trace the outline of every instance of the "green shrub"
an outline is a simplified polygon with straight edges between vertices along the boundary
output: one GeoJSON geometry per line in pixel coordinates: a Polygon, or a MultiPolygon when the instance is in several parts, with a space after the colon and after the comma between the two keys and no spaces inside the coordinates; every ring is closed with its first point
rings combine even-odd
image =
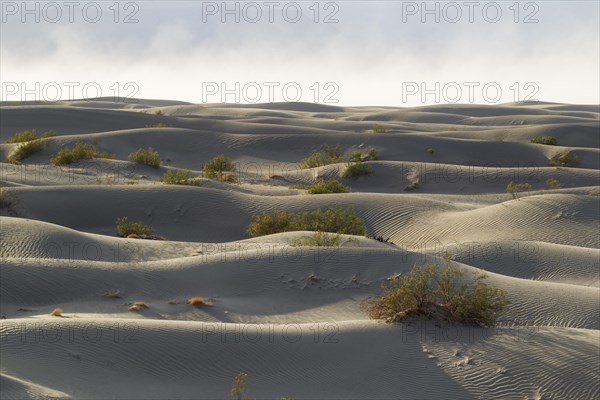
{"type": "Polygon", "coordinates": [[[388,283],[382,284],[383,294],[366,302],[368,315],[374,319],[383,319],[389,322],[398,322],[412,315],[419,315],[466,325],[486,327],[495,325],[499,314],[503,312],[510,303],[505,291],[495,288],[491,288],[484,282],[487,276],[481,273],[471,282],[462,283],[463,274],[462,270],[447,260],[446,266],[440,271],[436,265],[415,265],[407,275],[397,275],[390,278],[388,283]]]}
{"type": "Polygon", "coordinates": [[[372,147],[368,147],[363,156],[363,153],[359,151],[354,151],[347,157],[347,162],[352,163],[359,163],[365,161],[378,160],[378,154],[376,149],[372,147]]]}
{"type": "Polygon", "coordinates": [[[19,164],[23,160],[31,156],[44,150],[47,144],[47,140],[45,139],[38,139],[21,142],[18,145],[9,155],[7,158],[7,162],[14,164],[19,164]]]}
{"type": "Polygon", "coordinates": [[[372,126],[372,132],[375,133],[388,133],[389,131],[389,129],[383,126],[376,123],[372,126]]]}
{"type": "Polygon", "coordinates": [[[506,191],[512,195],[513,199],[518,199],[519,197],[519,193],[526,190],[529,190],[533,187],[528,183],[515,184],[511,181],[506,187],[506,191]]]}
{"type": "Polygon", "coordinates": [[[163,111],[162,110],[158,110],[154,112],[154,114],[160,116],[164,115],[163,111]]]}
{"type": "Polygon", "coordinates": [[[368,175],[373,173],[373,169],[368,165],[361,163],[356,163],[352,164],[347,164],[347,167],[343,175],[344,178],[355,179],[361,176],[368,175]]]}
{"type": "Polygon", "coordinates": [[[366,159],[362,161],[371,160],[378,160],[378,153],[376,149],[372,147],[368,147],[366,151],[366,159]]]}
{"type": "Polygon", "coordinates": [[[200,182],[196,180],[192,177],[191,170],[187,169],[185,170],[177,169],[174,173],[173,170],[168,170],[163,176],[162,181],[167,184],[177,185],[181,185],[200,186],[200,182]]]}
{"type": "Polygon", "coordinates": [[[234,163],[231,159],[227,158],[222,154],[215,157],[203,165],[203,173],[206,178],[215,179],[222,178],[223,172],[227,171],[231,172],[236,170],[236,167],[234,163]]]}
{"type": "Polygon", "coordinates": [[[152,167],[157,168],[161,165],[161,160],[158,151],[150,147],[146,150],[141,148],[133,152],[128,155],[128,159],[133,162],[140,164],[147,165],[152,167]]]}
{"type": "Polygon", "coordinates": [[[253,237],[263,236],[276,233],[294,231],[317,231],[364,236],[366,233],[366,229],[362,220],[357,217],[353,208],[341,208],[338,207],[329,209],[324,212],[320,209],[293,213],[289,213],[282,211],[258,216],[254,216],[247,232],[253,237]]]}
{"type": "Polygon", "coordinates": [[[290,243],[291,246],[297,247],[301,246],[320,247],[338,247],[342,244],[343,240],[343,236],[338,233],[330,233],[319,231],[307,238],[297,240],[290,243]]]}
{"type": "Polygon", "coordinates": [[[404,188],[404,191],[412,191],[417,189],[421,186],[420,185],[418,181],[414,181],[409,185],[404,188]]]}
{"type": "Polygon", "coordinates": [[[553,189],[558,189],[561,187],[560,183],[557,179],[553,178],[550,178],[546,180],[546,184],[548,188],[553,189]]]}
{"type": "Polygon", "coordinates": [[[299,162],[300,168],[311,168],[318,167],[343,161],[342,151],[339,145],[335,147],[332,147],[328,145],[322,145],[319,149],[314,151],[306,158],[299,162]]]}
{"type": "Polygon", "coordinates": [[[98,152],[96,149],[96,145],[92,143],[81,142],[77,142],[72,149],[64,148],[51,158],[51,162],[55,165],[59,166],[62,165],[67,165],[82,159],[101,158],[106,158],[110,159],[115,157],[107,152],[98,152]]]}
{"type": "Polygon", "coordinates": [[[171,127],[171,125],[167,125],[167,124],[163,122],[159,122],[153,125],[146,125],[146,128],[162,128],[171,127]]]}
{"type": "Polygon", "coordinates": [[[48,131],[43,134],[38,136],[35,129],[34,130],[18,132],[6,141],[6,143],[21,143],[31,141],[38,139],[42,139],[51,137],[56,136],[56,132],[52,131],[48,131]]]}
{"type": "Polygon", "coordinates": [[[558,145],[557,139],[553,136],[536,136],[529,141],[529,143],[541,144],[546,145],[558,145]]]}
{"type": "Polygon", "coordinates": [[[350,193],[350,188],[344,185],[336,179],[331,179],[327,181],[323,180],[307,188],[307,194],[320,194],[343,193],[350,193]]]}
{"type": "Polygon", "coordinates": [[[234,379],[233,384],[232,382],[231,396],[233,400],[248,400],[247,393],[247,373],[243,372],[239,372],[234,379]]]}
{"type": "Polygon", "coordinates": [[[433,155],[434,155],[434,149],[432,148],[428,148],[427,150],[428,154],[433,155]]]}
{"type": "Polygon", "coordinates": [[[357,163],[362,161],[362,153],[358,151],[354,151],[349,155],[348,160],[350,162],[357,162],[357,163]]]}
{"type": "Polygon", "coordinates": [[[142,222],[137,222],[129,221],[128,217],[123,217],[117,219],[116,223],[117,235],[121,237],[126,237],[132,234],[143,236],[147,236],[152,235],[152,228],[146,225],[142,222]]]}
{"type": "Polygon", "coordinates": [[[579,157],[575,154],[572,153],[570,149],[565,149],[564,151],[557,153],[553,156],[551,158],[549,162],[549,166],[572,167],[577,167],[579,164],[579,157]]]}

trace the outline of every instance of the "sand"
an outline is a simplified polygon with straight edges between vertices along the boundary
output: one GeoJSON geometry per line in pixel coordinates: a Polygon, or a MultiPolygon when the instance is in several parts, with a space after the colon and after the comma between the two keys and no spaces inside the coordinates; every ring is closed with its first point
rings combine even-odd
{"type": "Polygon", "coordinates": [[[5,399],[39,398],[200,399],[229,398],[234,376],[246,371],[250,398],[339,399],[351,398],[404,399],[587,399],[600,398],[600,106],[547,103],[515,103],[493,106],[445,105],[410,108],[378,107],[344,107],[299,103],[246,105],[189,103],[140,99],[133,105],[98,99],[94,101],[1,104],[0,158],[4,160],[17,145],[4,143],[16,132],[29,129],[57,131],[44,150],[17,166],[3,162],[1,180],[14,205],[0,211],[0,346],[0,398],[5,399]],[[370,320],[361,307],[362,300],[380,293],[380,285],[388,276],[409,271],[414,264],[440,263],[446,253],[469,274],[487,271],[489,284],[506,290],[513,304],[497,328],[462,327],[421,320],[392,324],[370,320]],[[250,238],[246,232],[253,215],[276,210],[297,211],[351,205],[365,222],[370,237],[390,238],[387,244],[370,238],[345,236],[341,248],[290,247],[310,232],[293,232],[250,238]],[[375,173],[355,179],[344,179],[345,163],[301,170],[297,163],[322,144],[339,145],[347,153],[372,146],[380,153],[378,161],[367,161],[375,173]],[[184,167],[201,177],[202,164],[222,152],[238,165],[238,185],[200,178],[201,186],[174,186],[157,182],[166,171],[184,167]],[[100,150],[115,154],[115,159],[92,159],[59,169],[48,161],[60,148],[82,140],[95,142],[100,150]],[[115,220],[124,216],[149,224],[164,241],[116,237],[115,220]],[[289,186],[312,184],[319,178],[338,178],[353,190],[346,194],[310,195],[289,186]],[[157,169],[127,162],[129,152],[150,146],[159,151],[164,165],[157,169]],[[568,148],[581,159],[578,167],[550,167],[547,159],[568,148]],[[509,182],[529,182],[533,187],[515,200],[505,191],[509,182]],[[528,143],[537,135],[555,135],[559,146],[528,143]],[[213,302],[213,307],[188,305],[186,300],[199,295],[213,302]],[[131,303],[143,301],[149,308],[128,312],[131,303]],[[375,122],[389,129],[387,133],[372,133],[375,122]],[[561,187],[549,187],[546,180],[557,179],[561,187]],[[404,191],[413,182],[419,182],[418,190],[404,191]],[[62,316],[49,315],[56,308],[62,308],[62,316]]]}

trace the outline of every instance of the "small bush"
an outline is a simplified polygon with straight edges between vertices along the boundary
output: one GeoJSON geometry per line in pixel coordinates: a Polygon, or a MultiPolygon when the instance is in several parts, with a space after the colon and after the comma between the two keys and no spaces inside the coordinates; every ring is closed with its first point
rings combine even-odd
{"type": "Polygon", "coordinates": [[[350,193],[350,188],[344,185],[336,179],[331,179],[326,181],[322,180],[314,185],[307,187],[307,194],[320,194],[343,193],[350,193]]]}
{"type": "Polygon", "coordinates": [[[548,188],[553,189],[557,189],[561,188],[561,184],[560,183],[557,179],[553,178],[550,178],[546,180],[546,184],[548,188]]]}
{"type": "Polygon", "coordinates": [[[428,148],[427,150],[428,154],[433,155],[434,155],[434,149],[432,148],[428,148]]]}
{"type": "Polygon", "coordinates": [[[213,302],[211,301],[206,301],[203,297],[197,296],[199,297],[194,297],[187,300],[186,304],[197,306],[205,306],[210,307],[214,306],[213,302]]]}
{"type": "Polygon", "coordinates": [[[513,199],[519,199],[519,193],[526,190],[528,191],[533,187],[528,183],[515,184],[511,181],[506,187],[506,191],[512,195],[513,199]]]}
{"type": "Polygon", "coordinates": [[[332,147],[328,145],[322,145],[319,149],[314,151],[306,158],[299,162],[300,168],[311,168],[323,166],[330,164],[341,162],[343,161],[342,151],[340,146],[332,147]]]}
{"type": "Polygon", "coordinates": [[[158,110],[154,112],[154,114],[160,116],[164,115],[163,111],[162,110],[158,110]]]}
{"type": "Polygon", "coordinates": [[[463,273],[458,267],[453,265],[447,260],[446,266],[440,271],[436,265],[415,265],[407,275],[397,275],[390,278],[388,283],[382,284],[383,294],[366,302],[368,315],[374,319],[383,319],[389,322],[398,322],[412,315],[419,315],[448,321],[465,325],[487,327],[495,325],[499,314],[503,312],[510,303],[505,292],[501,289],[491,288],[484,282],[487,276],[483,274],[477,275],[474,281],[462,283],[463,273]]]}
{"type": "Polygon", "coordinates": [[[297,247],[301,246],[322,247],[338,247],[342,244],[343,236],[337,233],[330,233],[319,231],[307,238],[297,240],[290,243],[291,246],[297,247]]]}
{"type": "Polygon", "coordinates": [[[152,167],[157,168],[161,165],[161,160],[158,151],[150,147],[146,150],[141,148],[133,152],[128,155],[128,159],[133,162],[140,164],[147,165],[152,167]]]}
{"type": "Polygon", "coordinates": [[[348,160],[350,162],[357,162],[357,163],[362,161],[362,153],[358,151],[354,151],[349,155],[348,160]]]}
{"type": "Polygon", "coordinates": [[[389,131],[389,129],[383,126],[376,123],[372,126],[372,132],[375,133],[388,133],[389,131]]]}
{"type": "Polygon", "coordinates": [[[378,153],[376,149],[372,147],[368,147],[366,151],[366,156],[364,160],[363,158],[363,161],[376,160],[378,160],[378,153]]]}
{"type": "Polygon", "coordinates": [[[536,136],[529,141],[529,143],[541,144],[546,145],[558,145],[557,139],[553,136],[536,136]]]}
{"type": "Polygon", "coordinates": [[[294,231],[318,231],[345,234],[365,236],[366,229],[362,220],[357,217],[353,208],[338,208],[329,209],[324,212],[320,209],[293,213],[289,213],[282,211],[258,216],[254,216],[247,232],[253,237],[263,236],[276,233],[294,231]]]}
{"type": "Polygon", "coordinates": [[[247,393],[247,373],[241,371],[234,379],[233,384],[232,382],[231,396],[233,400],[248,400],[247,393]]]}
{"type": "Polygon", "coordinates": [[[215,179],[221,180],[225,171],[232,172],[236,170],[236,167],[233,161],[222,154],[215,157],[203,165],[203,173],[206,178],[215,179]]]}
{"type": "Polygon", "coordinates": [[[192,177],[191,170],[187,169],[185,170],[177,169],[176,172],[169,170],[163,175],[162,181],[167,184],[177,185],[181,185],[200,186],[200,182],[196,180],[192,177]]]}
{"type": "Polygon", "coordinates": [[[577,167],[579,164],[579,157],[575,154],[572,153],[570,149],[565,149],[564,151],[557,153],[553,156],[551,158],[549,162],[549,166],[572,167],[577,167]]]}
{"type": "Polygon", "coordinates": [[[10,209],[14,206],[14,202],[9,192],[4,189],[0,187],[0,209],[10,209]]]}
{"type": "Polygon", "coordinates": [[[133,311],[138,312],[149,308],[149,307],[146,303],[142,301],[138,301],[138,302],[129,303],[129,306],[128,311],[133,311]]]}
{"type": "Polygon", "coordinates": [[[62,308],[56,308],[49,314],[52,316],[62,316],[63,310],[62,308]]]}
{"type": "Polygon", "coordinates": [[[421,186],[420,185],[418,181],[414,181],[409,185],[404,188],[404,191],[412,191],[417,189],[421,186]]]}
{"type": "Polygon", "coordinates": [[[106,158],[111,159],[115,157],[107,152],[97,152],[95,144],[83,142],[77,142],[72,149],[64,148],[51,158],[51,162],[55,165],[59,166],[63,165],[67,165],[83,159],[100,158],[106,158]]]}
{"type": "Polygon", "coordinates": [[[117,218],[116,224],[117,226],[117,232],[118,236],[122,237],[126,237],[132,234],[142,236],[147,236],[152,235],[152,228],[146,225],[142,222],[137,222],[129,221],[128,217],[117,218]]]}
{"type": "Polygon", "coordinates": [[[11,152],[7,158],[7,162],[14,164],[20,164],[21,161],[31,156],[44,150],[47,144],[47,139],[36,139],[33,140],[22,142],[11,152]]]}
{"type": "Polygon", "coordinates": [[[163,128],[170,127],[172,126],[165,124],[167,123],[161,122],[159,122],[153,125],[146,125],[146,128],[163,128]]]}
{"type": "Polygon", "coordinates": [[[56,136],[56,132],[52,131],[48,131],[38,136],[36,131],[35,129],[27,131],[18,132],[6,141],[6,143],[21,143],[31,141],[38,139],[42,139],[51,137],[56,136]]]}
{"type": "Polygon", "coordinates": [[[368,175],[373,173],[373,169],[368,165],[361,163],[356,163],[352,164],[348,164],[342,178],[355,179],[361,176],[368,175]]]}

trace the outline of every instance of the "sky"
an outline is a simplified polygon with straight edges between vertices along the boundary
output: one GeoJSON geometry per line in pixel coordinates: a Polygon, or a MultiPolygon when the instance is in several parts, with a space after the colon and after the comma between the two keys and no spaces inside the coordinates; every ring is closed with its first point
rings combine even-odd
{"type": "Polygon", "coordinates": [[[287,101],[304,101],[343,106],[414,106],[451,103],[472,104],[497,104],[528,100],[584,104],[600,104],[600,9],[598,1],[476,1],[438,2],[374,1],[258,1],[254,2],[168,1],[112,1],[74,1],[38,2],[2,1],[0,5],[0,75],[2,101],[77,99],[103,96],[128,101],[131,97],[180,100],[195,103],[256,103],[287,101]]]}

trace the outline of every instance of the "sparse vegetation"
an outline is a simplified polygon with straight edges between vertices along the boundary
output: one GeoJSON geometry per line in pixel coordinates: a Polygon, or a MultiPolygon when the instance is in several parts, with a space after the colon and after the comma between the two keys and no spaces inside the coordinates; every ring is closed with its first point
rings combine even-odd
{"type": "Polygon", "coordinates": [[[147,236],[152,235],[152,228],[140,221],[135,222],[129,221],[128,217],[117,218],[116,225],[117,235],[121,237],[127,237],[131,235],[147,236]]]}
{"type": "Polygon", "coordinates": [[[546,184],[548,188],[553,189],[557,189],[561,188],[561,184],[560,183],[557,179],[553,178],[550,178],[546,180],[546,184]]]}
{"type": "Polygon", "coordinates": [[[354,151],[349,155],[348,160],[350,162],[357,162],[357,163],[362,161],[362,153],[359,151],[354,151]]]}
{"type": "Polygon", "coordinates": [[[141,311],[145,309],[148,309],[149,307],[146,303],[142,301],[138,301],[138,302],[129,303],[128,311],[132,311],[137,312],[141,311]]]}
{"type": "Polygon", "coordinates": [[[427,150],[428,154],[433,155],[434,155],[434,149],[432,148],[428,148],[427,150]]]}
{"type": "Polygon", "coordinates": [[[317,183],[313,185],[307,187],[307,194],[320,194],[343,193],[348,193],[352,190],[335,179],[331,179],[326,181],[325,180],[321,180],[317,183]]]}
{"type": "Polygon", "coordinates": [[[163,128],[170,127],[172,126],[165,124],[167,123],[161,122],[159,122],[153,125],[146,125],[146,128],[163,128]]]}
{"type": "Polygon", "coordinates": [[[412,191],[417,189],[421,186],[420,185],[418,181],[415,181],[408,185],[404,188],[404,191],[412,191]]]}
{"type": "Polygon", "coordinates": [[[533,187],[528,183],[524,183],[516,184],[511,181],[507,186],[506,189],[507,193],[510,193],[514,199],[518,200],[519,198],[519,193],[524,191],[528,191],[533,187]]]}
{"type": "Polygon", "coordinates": [[[231,392],[231,396],[233,400],[249,400],[246,393],[247,389],[247,373],[241,372],[236,375],[232,384],[231,392]]]}
{"type": "Polygon", "coordinates": [[[557,139],[553,136],[536,136],[529,141],[529,143],[541,144],[546,145],[558,145],[557,139]]]}
{"type": "Polygon", "coordinates": [[[213,307],[214,305],[213,301],[208,301],[203,298],[204,297],[199,296],[197,297],[193,297],[187,300],[186,304],[197,306],[202,306],[213,307]]]}
{"type": "Polygon", "coordinates": [[[330,233],[319,231],[309,237],[301,239],[296,240],[290,243],[291,246],[298,247],[302,246],[321,247],[340,247],[343,241],[343,235],[336,233],[330,233]]]}
{"type": "Polygon", "coordinates": [[[232,172],[236,170],[235,163],[230,159],[221,154],[215,157],[203,165],[203,173],[206,178],[223,180],[224,172],[232,172]]]}
{"type": "Polygon", "coordinates": [[[361,176],[372,174],[373,170],[371,166],[359,162],[357,163],[347,163],[346,169],[343,175],[342,174],[343,178],[356,179],[361,176]]]}
{"type": "Polygon", "coordinates": [[[327,209],[324,213],[321,209],[292,213],[281,211],[258,216],[254,216],[247,232],[253,237],[261,236],[283,232],[296,231],[316,231],[365,236],[366,229],[362,220],[357,217],[353,208],[338,208],[327,209]]]}
{"type": "Polygon", "coordinates": [[[150,166],[156,168],[160,167],[161,161],[158,151],[150,147],[146,150],[141,148],[129,154],[128,157],[129,160],[136,163],[150,166]]]}
{"type": "Polygon", "coordinates": [[[160,116],[164,115],[163,111],[162,110],[158,110],[154,112],[154,114],[160,116]]]}
{"type": "Polygon", "coordinates": [[[299,162],[300,168],[311,168],[323,166],[344,161],[341,148],[340,146],[332,147],[326,144],[314,151],[306,158],[299,162]]]}
{"type": "Polygon", "coordinates": [[[389,129],[379,124],[375,123],[372,127],[372,132],[375,133],[388,133],[389,131],[389,129]]]}
{"type": "Polygon", "coordinates": [[[14,202],[10,193],[5,189],[1,187],[0,188],[0,209],[10,209],[14,206],[14,202]]]}
{"type": "Polygon", "coordinates": [[[383,319],[389,322],[398,322],[411,315],[428,317],[465,325],[487,327],[495,325],[498,317],[510,304],[506,292],[500,289],[489,287],[485,282],[486,274],[478,274],[472,282],[463,282],[463,271],[446,259],[446,266],[441,270],[435,265],[415,265],[407,275],[396,275],[390,278],[388,283],[382,284],[383,294],[366,302],[367,312],[372,319],[383,319]]]}
{"type": "Polygon", "coordinates": [[[378,160],[378,154],[377,150],[373,147],[368,147],[366,150],[366,157],[363,161],[378,160]]]}
{"type": "Polygon", "coordinates": [[[51,137],[56,136],[56,132],[51,130],[46,132],[39,136],[34,128],[33,130],[27,131],[18,132],[6,141],[6,143],[21,143],[35,140],[39,139],[43,139],[51,137]]]}
{"type": "Polygon", "coordinates": [[[96,145],[92,143],[81,142],[77,142],[72,149],[64,148],[51,158],[51,162],[55,165],[59,166],[63,165],[67,165],[82,159],[101,158],[106,158],[111,159],[115,157],[107,152],[98,152],[96,149],[96,145]]]}
{"type": "Polygon", "coordinates": [[[550,158],[549,164],[550,166],[571,167],[577,167],[579,164],[579,157],[575,154],[572,153],[570,149],[565,149],[565,150],[556,154],[550,158]]]}
{"type": "Polygon", "coordinates": [[[62,308],[56,308],[49,314],[52,316],[62,316],[63,310],[62,308]]]}
{"type": "Polygon", "coordinates": [[[184,170],[178,169],[173,172],[173,170],[168,170],[163,176],[162,181],[167,184],[177,185],[181,185],[200,186],[200,182],[192,177],[191,170],[189,169],[184,170]]]}

